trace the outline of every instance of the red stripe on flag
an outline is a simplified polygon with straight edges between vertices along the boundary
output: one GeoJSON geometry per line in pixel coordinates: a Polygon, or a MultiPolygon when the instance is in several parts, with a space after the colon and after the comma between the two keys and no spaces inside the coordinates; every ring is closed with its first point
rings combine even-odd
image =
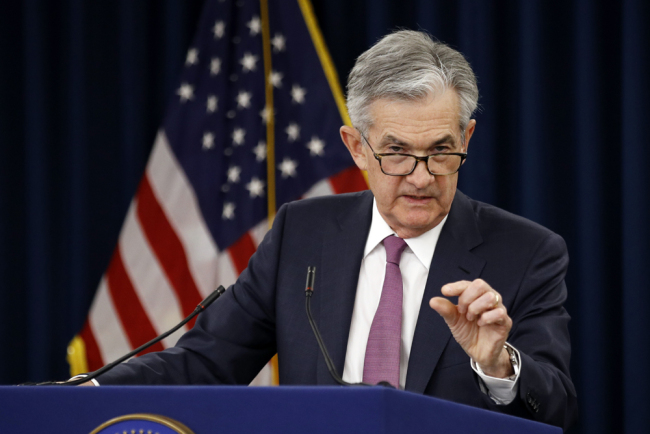
{"type": "MultiPolygon", "coordinates": [[[[118,246],[115,251],[106,273],[107,284],[109,292],[112,298],[115,309],[119,317],[132,348],[135,348],[156,337],[157,334],[144,309],[128,275],[124,266],[118,246]]],[[[165,347],[159,342],[144,351],[140,354],[157,351],[162,351],[165,347]]]]}
{"type": "Polygon", "coordinates": [[[361,172],[355,165],[350,167],[329,178],[330,183],[336,195],[337,194],[367,190],[368,188],[366,181],[361,172]]]}
{"type": "Polygon", "coordinates": [[[80,336],[84,343],[87,363],[89,371],[94,371],[102,367],[104,364],[100,351],[89,323],[88,319],[87,319],[80,333],[80,336]]]}
{"type": "MultiPolygon", "coordinates": [[[[155,253],[180,302],[183,316],[187,316],[193,312],[196,306],[203,300],[190,271],[185,250],[175,230],[169,222],[165,213],[152,190],[147,174],[142,179],[137,196],[137,214],[142,228],[151,247],[155,253]]],[[[194,324],[194,320],[187,325],[191,328],[194,324]]]]}
{"type": "Polygon", "coordinates": [[[248,264],[250,258],[256,250],[256,248],[252,238],[248,232],[247,232],[238,240],[232,245],[228,249],[229,254],[238,274],[241,274],[248,264]]]}

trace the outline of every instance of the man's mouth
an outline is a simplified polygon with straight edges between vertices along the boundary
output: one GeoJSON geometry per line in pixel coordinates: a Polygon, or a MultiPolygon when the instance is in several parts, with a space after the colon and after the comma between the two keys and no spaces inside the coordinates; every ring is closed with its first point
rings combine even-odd
{"type": "Polygon", "coordinates": [[[426,203],[431,200],[432,200],[432,196],[416,195],[405,195],[403,196],[408,202],[413,203],[426,203]]]}

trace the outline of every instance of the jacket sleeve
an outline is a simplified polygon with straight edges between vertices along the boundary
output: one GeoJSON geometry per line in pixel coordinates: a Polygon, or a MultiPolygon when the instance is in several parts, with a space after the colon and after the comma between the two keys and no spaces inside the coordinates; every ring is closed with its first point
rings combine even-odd
{"type": "Polygon", "coordinates": [[[175,346],[160,352],[146,354],[131,360],[98,377],[99,385],[208,384],[248,384],[276,352],[275,329],[275,285],[287,207],[283,205],[278,212],[272,227],[250,260],[248,266],[233,285],[214,303],[199,316],[195,326],[181,337],[175,346]]]}
{"type": "Polygon", "coordinates": [[[518,399],[510,405],[528,413],[526,417],[545,423],[556,425],[566,429],[577,420],[577,401],[576,392],[569,373],[569,366],[571,351],[568,324],[570,318],[563,306],[567,296],[567,290],[564,279],[568,265],[568,253],[563,239],[558,235],[551,233],[542,240],[533,255],[521,281],[519,290],[509,313],[513,320],[513,326],[508,341],[520,351],[522,369],[519,380],[518,399]]]}

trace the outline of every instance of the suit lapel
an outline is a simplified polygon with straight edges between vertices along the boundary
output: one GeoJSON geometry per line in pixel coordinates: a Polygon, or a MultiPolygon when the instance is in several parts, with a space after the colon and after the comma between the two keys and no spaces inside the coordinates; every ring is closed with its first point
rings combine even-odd
{"type": "Polygon", "coordinates": [[[429,301],[432,297],[441,296],[441,287],[445,284],[461,280],[472,280],[478,277],[485,265],[485,261],[471,253],[471,250],[482,242],[472,207],[467,197],[457,190],[446,224],[442,230],[433,256],[411,348],[405,389],[418,393],[423,393],[443,351],[452,334],[444,321],[429,305],[429,301]]]}
{"type": "MultiPolygon", "coordinates": [[[[336,227],[329,233],[324,234],[322,261],[322,270],[317,270],[317,282],[321,282],[316,288],[314,296],[319,295],[319,307],[318,324],[325,344],[339,374],[342,375],[352,315],[363,253],[371,221],[373,195],[368,191],[361,194],[352,206],[337,213],[339,215],[336,227]]],[[[318,356],[317,379],[318,384],[334,384],[322,357],[318,356]]]]}

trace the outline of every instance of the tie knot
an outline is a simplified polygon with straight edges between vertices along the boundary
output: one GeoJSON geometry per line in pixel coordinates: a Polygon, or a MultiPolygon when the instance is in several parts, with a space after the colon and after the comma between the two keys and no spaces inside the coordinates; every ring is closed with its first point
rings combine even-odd
{"type": "Polygon", "coordinates": [[[386,251],[386,261],[395,264],[399,266],[400,258],[403,251],[407,245],[404,239],[398,237],[391,235],[382,240],[386,251]]]}

